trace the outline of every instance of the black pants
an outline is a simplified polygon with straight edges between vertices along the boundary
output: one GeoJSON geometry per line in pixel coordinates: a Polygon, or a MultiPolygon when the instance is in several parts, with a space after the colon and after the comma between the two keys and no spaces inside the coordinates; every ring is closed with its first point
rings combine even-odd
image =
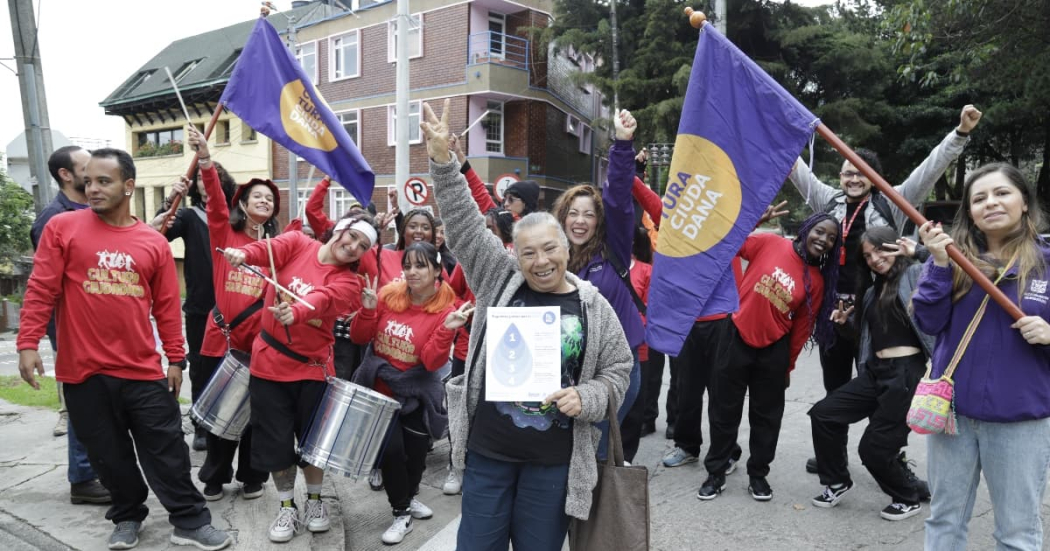
{"type": "MultiPolygon", "coordinates": [[[[206,484],[226,484],[231,482],[234,476],[233,461],[236,454],[238,461],[236,475],[237,480],[246,484],[265,482],[269,476],[268,472],[253,469],[250,464],[251,448],[251,429],[250,424],[245,430],[239,442],[221,438],[210,433],[206,434],[207,449],[205,461],[202,465],[198,474],[198,479],[206,484]]],[[[209,356],[201,356],[201,368],[209,372],[208,379],[212,376],[223,359],[209,356]]]]}
{"type": "Polygon", "coordinates": [[[398,416],[391,424],[381,464],[384,484],[388,499],[395,516],[403,515],[408,510],[412,498],[418,493],[420,484],[425,468],[430,439],[423,421],[423,410],[420,408],[408,414],[398,416]]]}
{"type": "Polygon", "coordinates": [[[333,360],[336,377],[347,381],[351,380],[353,373],[360,364],[363,358],[365,347],[354,343],[348,339],[340,337],[336,337],[334,345],[333,360]]]}
{"type": "Polygon", "coordinates": [[[719,320],[695,322],[678,356],[671,359],[672,372],[677,371],[677,416],[674,433],[675,445],[694,455],[699,455],[703,440],[702,427],[704,393],[707,389],[712,367],[722,363],[729,347],[731,331],[733,324],[729,316],[719,320]]]}
{"type": "Polygon", "coordinates": [[[114,500],[105,517],[115,523],[126,521],[143,521],[149,512],[145,502],[150,488],[169,514],[169,522],[175,527],[192,530],[211,522],[211,516],[203,497],[191,480],[189,451],[184,439],[178,403],[168,388],[166,380],[136,381],[95,374],[79,384],[64,383],[64,391],[70,419],[79,438],[86,448],[91,465],[114,500]]]}
{"type": "Polygon", "coordinates": [[[844,385],[852,379],[855,359],[857,355],[858,343],[854,340],[839,334],[832,345],[828,348],[820,346],[820,360],[823,373],[823,381],[826,394],[830,394],[835,390],[844,385]]]}
{"type": "Polygon", "coordinates": [[[749,398],[750,454],[747,464],[748,476],[768,476],[770,463],[774,460],[785,404],[786,379],[790,359],[789,336],[785,336],[769,346],[757,349],[750,346],[742,340],[735,326],[731,324],[731,344],[725,360],[713,369],[709,386],[711,446],[705,459],[705,466],[711,475],[724,475],[736,448],[745,395],[749,398]]]}
{"type": "Polygon", "coordinates": [[[850,424],[868,418],[869,422],[859,445],[859,453],[863,463],[884,492],[896,502],[914,504],[919,502],[920,496],[897,457],[902,447],[906,446],[909,432],[905,420],[916,385],[925,372],[926,355],[917,354],[901,358],[883,359],[873,358],[859,376],[850,381],[813,406],[809,412],[821,484],[832,485],[851,482],[846,459],[847,435],[850,424]]]}
{"type": "MultiPolygon", "coordinates": [[[[649,348],[648,359],[642,362],[642,379],[643,383],[642,392],[644,399],[643,422],[651,424],[655,424],[659,414],[659,398],[661,390],[666,357],[662,352],[649,348]]],[[[672,363],[670,370],[671,377],[666,404],[666,421],[668,425],[675,425],[677,409],[677,393],[676,388],[677,370],[672,363]]]]}
{"type": "Polygon", "coordinates": [[[210,372],[207,367],[202,365],[202,358],[200,353],[207,325],[209,321],[209,315],[185,314],[185,321],[186,339],[188,347],[187,360],[189,368],[189,375],[191,390],[191,396],[192,404],[196,402],[209,381],[214,368],[210,372]]]}

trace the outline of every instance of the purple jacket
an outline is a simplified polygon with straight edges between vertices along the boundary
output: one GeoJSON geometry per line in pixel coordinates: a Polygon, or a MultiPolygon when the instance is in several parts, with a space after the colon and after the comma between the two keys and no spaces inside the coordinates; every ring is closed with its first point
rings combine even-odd
{"type": "MultiPolygon", "coordinates": [[[[953,375],[955,383],[955,410],[961,415],[982,421],[997,422],[1012,422],[1050,417],[1050,347],[1027,344],[1018,330],[1009,327],[1014,321],[995,301],[990,301],[984,314],[953,375]]],[[[916,325],[925,333],[936,336],[931,377],[940,377],[947,367],[965,331],[986,293],[976,285],[956,303],[951,302],[953,266],[943,267],[934,266],[932,258],[925,264],[912,300],[916,325]]],[[[1048,290],[1049,272],[1040,278],[1035,274],[1029,277],[1019,306],[1026,315],[1037,315],[1050,320],[1050,294],[1048,290]]],[[[1013,267],[998,285],[1007,296],[1016,301],[1018,296],[1017,267],[1013,267]]],[[[1044,255],[1050,265],[1050,249],[1043,248],[1044,255]]]]}
{"type": "MultiPolygon", "coordinates": [[[[621,266],[629,268],[631,257],[635,224],[634,219],[634,208],[631,191],[635,174],[633,141],[616,140],[610,149],[608,175],[602,187],[602,197],[605,215],[606,247],[609,254],[615,255],[621,266]]],[[[599,253],[577,274],[580,278],[588,281],[597,287],[601,295],[610,303],[617,315],[632,350],[636,350],[644,342],[644,327],[638,310],[628,289],[610,261],[599,253]]]]}

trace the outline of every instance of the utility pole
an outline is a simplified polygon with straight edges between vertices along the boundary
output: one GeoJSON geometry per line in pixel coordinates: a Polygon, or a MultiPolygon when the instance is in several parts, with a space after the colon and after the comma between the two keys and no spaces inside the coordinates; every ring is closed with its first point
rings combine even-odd
{"type": "Polygon", "coordinates": [[[617,0],[610,0],[610,19],[612,34],[612,61],[614,100],[614,110],[613,117],[617,116],[619,111],[618,92],[618,83],[619,65],[618,46],[619,38],[616,6],[617,0]]]}
{"type": "Polygon", "coordinates": [[[51,179],[47,166],[47,161],[53,151],[39,49],[39,43],[36,22],[31,0],[9,0],[9,8],[20,91],[23,100],[22,107],[31,174],[35,180],[33,191],[36,211],[38,213],[52,200],[51,179]]]}
{"type": "Polygon", "coordinates": [[[714,0],[715,8],[715,18],[714,23],[719,32],[726,36],[727,32],[727,9],[726,0],[714,0]]]}
{"type": "MultiPolygon", "coordinates": [[[[404,186],[409,177],[410,163],[410,127],[409,106],[410,86],[408,34],[412,24],[410,16],[408,0],[397,0],[396,29],[396,76],[395,167],[394,186],[397,191],[398,207],[404,212],[408,204],[404,186]]],[[[424,119],[421,111],[420,120],[424,119]]]]}

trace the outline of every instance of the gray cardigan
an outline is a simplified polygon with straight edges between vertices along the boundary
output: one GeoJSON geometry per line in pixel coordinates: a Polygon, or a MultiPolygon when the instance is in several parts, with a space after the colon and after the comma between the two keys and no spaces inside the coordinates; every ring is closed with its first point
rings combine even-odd
{"type": "MultiPolygon", "coordinates": [[[[582,401],[582,412],[573,421],[573,446],[569,468],[565,514],[585,521],[589,516],[593,488],[597,485],[596,446],[601,432],[592,424],[605,419],[609,392],[599,378],[609,381],[614,390],[616,403],[621,402],[628,386],[633,357],[623,330],[612,307],[594,286],[569,272],[565,277],[578,288],[587,331],[584,361],[576,388],[582,401]]],[[[445,222],[447,242],[462,266],[468,285],[475,295],[477,304],[469,344],[468,359],[473,358],[478,347],[485,344],[476,340],[485,328],[487,306],[506,306],[519,288],[525,283],[516,258],[508,254],[500,240],[487,229],[465,179],[460,173],[458,162],[454,159],[448,164],[430,163],[436,199],[445,222]],[[496,296],[509,273],[510,279],[503,293],[496,296]]],[[[465,373],[450,380],[446,385],[453,466],[464,469],[466,448],[471,423],[480,399],[485,366],[485,355],[482,347],[475,365],[466,364],[465,373]]]]}
{"type": "MultiPolygon", "coordinates": [[[[911,298],[915,291],[924,264],[916,263],[908,267],[901,276],[898,288],[898,297],[904,307],[909,314],[909,320],[912,319],[911,310],[911,298]]],[[[867,361],[872,357],[870,329],[866,320],[861,320],[861,329],[857,359],[858,369],[864,369],[867,361]]],[[[923,333],[912,320],[910,325],[912,329],[919,338],[927,358],[931,357],[937,337],[923,333]]],[[[865,312],[875,306],[874,286],[866,291],[862,302],[865,312]]]]}
{"type": "MultiPolygon", "coordinates": [[[[893,187],[911,204],[917,206],[924,202],[927,196],[937,181],[944,173],[950,163],[957,159],[968,141],[967,137],[959,136],[953,129],[930,153],[928,157],[911,173],[904,183],[893,187]]],[[[840,188],[830,186],[820,181],[802,160],[798,158],[789,176],[791,181],[814,212],[829,212],[839,221],[843,220],[847,211],[845,194],[840,188]]],[[[875,208],[866,208],[865,213],[865,227],[870,228],[890,225],[875,208]]],[[[892,202],[888,202],[898,233],[902,232],[908,217],[892,202]]]]}

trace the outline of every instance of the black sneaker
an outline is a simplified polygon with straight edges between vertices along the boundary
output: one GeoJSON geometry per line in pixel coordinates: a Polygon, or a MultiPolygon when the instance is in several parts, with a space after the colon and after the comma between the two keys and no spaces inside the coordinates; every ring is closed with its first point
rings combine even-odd
{"type": "Polygon", "coordinates": [[[192,441],[192,449],[195,451],[204,451],[207,449],[206,430],[202,426],[196,426],[194,433],[194,437],[192,441]]]}
{"type": "Polygon", "coordinates": [[[675,428],[674,424],[668,424],[665,430],[665,439],[670,440],[674,439],[675,432],[675,428]]]}
{"type": "Polygon", "coordinates": [[[248,500],[255,499],[262,496],[264,493],[263,483],[253,482],[255,483],[245,483],[242,487],[242,495],[243,499],[248,500]]]}
{"type": "Polygon", "coordinates": [[[812,457],[806,461],[805,469],[807,473],[814,474],[818,474],[818,466],[816,458],[812,457]]]}
{"type": "Polygon", "coordinates": [[[838,488],[831,486],[825,486],[823,493],[811,500],[814,506],[825,508],[830,508],[835,506],[853,486],[852,482],[843,484],[840,484],[838,488]]]}
{"type": "Polygon", "coordinates": [[[898,521],[906,519],[921,513],[921,505],[917,503],[915,504],[892,503],[880,512],[880,516],[884,519],[892,521],[898,521]]]}
{"type": "Polygon", "coordinates": [[[726,481],[725,476],[709,475],[697,493],[697,498],[701,500],[711,500],[715,498],[723,492],[726,486],[726,481]]]}
{"type": "Polygon", "coordinates": [[[208,501],[216,501],[222,499],[224,494],[223,489],[223,485],[219,484],[214,484],[208,483],[202,492],[204,497],[208,501]]]}
{"type": "Polygon", "coordinates": [[[769,501],[772,497],[772,490],[765,477],[753,476],[750,479],[750,483],[748,489],[752,497],[757,501],[769,501]]]}
{"type": "Polygon", "coordinates": [[[930,502],[931,494],[927,482],[921,479],[912,471],[911,466],[915,465],[915,462],[907,459],[904,451],[901,451],[897,458],[902,467],[909,482],[916,487],[920,501],[930,502]]]}
{"type": "Polygon", "coordinates": [[[647,422],[643,422],[641,429],[641,436],[643,437],[656,432],[655,422],[649,421],[645,421],[647,422]]]}

